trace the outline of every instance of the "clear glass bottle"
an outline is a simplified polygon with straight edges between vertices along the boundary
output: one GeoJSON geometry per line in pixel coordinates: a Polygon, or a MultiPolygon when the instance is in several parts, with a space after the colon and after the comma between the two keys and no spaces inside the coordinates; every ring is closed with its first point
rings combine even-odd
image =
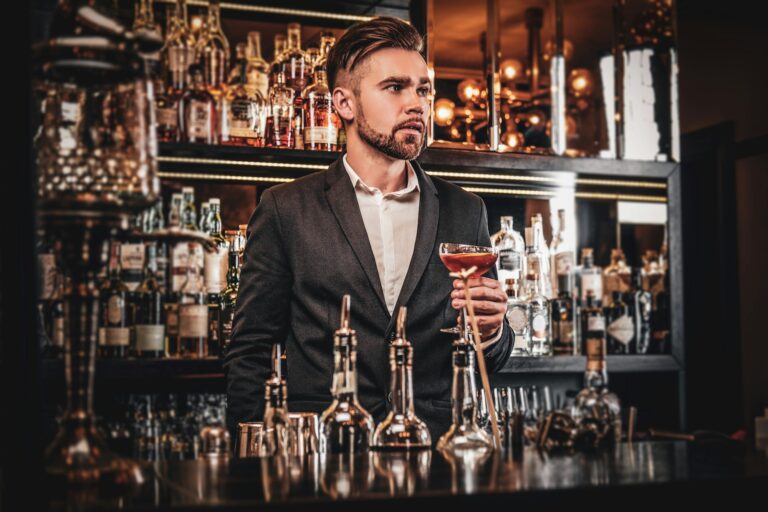
{"type": "Polygon", "coordinates": [[[191,80],[190,86],[181,98],[179,105],[179,118],[180,138],[182,142],[210,144],[216,144],[218,139],[217,134],[217,122],[216,101],[207,89],[205,84],[203,70],[199,65],[192,65],[189,69],[191,80]]]}
{"type": "Polygon", "coordinates": [[[588,289],[585,302],[581,309],[580,326],[581,335],[583,346],[582,353],[587,354],[587,340],[588,336],[605,338],[605,319],[603,311],[595,297],[594,291],[588,289]]]}
{"type": "Polygon", "coordinates": [[[552,335],[552,343],[554,355],[580,355],[580,346],[577,338],[576,319],[578,318],[576,302],[572,294],[572,274],[562,274],[558,276],[558,298],[551,302],[552,321],[551,325],[552,335]]]}
{"type": "Polygon", "coordinates": [[[575,256],[573,247],[567,230],[566,213],[565,209],[558,209],[558,229],[552,240],[550,252],[552,261],[551,270],[553,293],[555,296],[559,295],[558,285],[560,282],[559,276],[564,275],[568,275],[572,280],[575,264],[575,256]]]}
{"type": "Polygon", "coordinates": [[[269,85],[270,66],[262,56],[261,45],[261,34],[257,31],[250,31],[248,34],[248,44],[246,54],[247,67],[246,72],[247,80],[246,87],[252,96],[258,94],[263,98],[268,98],[269,94],[269,85]]]}
{"type": "Polygon", "coordinates": [[[586,304],[587,294],[591,291],[595,300],[599,304],[603,296],[603,289],[602,272],[600,267],[594,265],[593,248],[582,248],[582,264],[579,270],[580,282],[580,296],[582,304],[586,304]]]}
{"type": "Polygon", "coordinates": [[[317,68],[314,77],[314,83],[305,89],[302,95],[303,99],[304,117],[305,122],[303,139],[304,149],[312,150],[333,151],[338,150],[338,132],[341,122],[333,107],[332,96],[328,86],[326,74],[324,68],[317,68]]]}
{"type": "Polygon", "coordinates": [[[605,308],[606,326],[606,334],[609,354],[636,354],[635,331],[634,320],[630,313],[628,305],[623,301],[622,292],[614,291],[611,305],[605,308]]]}
{"type": "Polygon", "coordinates": [[[285,457],[289,455],[290,433],[290,421],[287,409],[287,387],[285,379],[281,379],[277,374],[273,373],[271,377],[265,382],[265,402],[264,427],[265,434],[263,442],[263,455],[285,457]]]}
{"type": "Polygon", "coordinates": [[[549,356],[553,355],[550,330],[551,311],[549,299],[544,294],[544,283],[549,281],[547,277],[535,276],[532,293],[528,299],[530,310],[531,342],[532,347],[531,352],[533,356],[549,356]]]}
{"type": "Polygon", "coordinates": [[[328,31],[321,33],[320,40],[320,46],[319,48],[320,52],[319,57],[317,61],[314,65],[314,69],[321,68],[327,71],[327,57],[330,50],[336,43],[336,39],[332,32],[328,31]]]}
{"type": "Polygon", "coordinates": [[[550,279],[551,271],[550,251],[544,235],[543,219],[541,214],[536,214],[531,219],[531,225],[533,232],[533,244],[534,250],[538,256],[540,266],[538,273],[541,278],[541,291],[546,298],[553,298],[552,288],[552,284],[550,279]]]}
{"type": "Polygon", "coordinates": [[[518,276],[525,276],[525,258],[526,252],[525,243],[520,233],[513,229],[513,216],[502,216],[500,220],[501,225],[501,229],[491,237],[491,242],[493,247],[498,249],[497,269],[499,282],[506,283],[516,271],[518,276]]]}
{"type": "Polygon", "coordinates": [[[164,292],[161,288],[156,278],[157,270],[157,246],[153,243],[147,243],[146,248],[146,262],[144,279],[137,291],[135,338],[135,349],[138,357],[159,358],[164,356],[166,351],[165,328],[165,316],[164,311],[165,307],[164,292]]]}
{"type": "MultiPolygon", "coordinates": [[[[319,61],[320,55],[320,48],[315,44],[310,44],[305,51],[306,55],[307,64],[310,70],[315,70],[316,63],[319,61]]],[[[315,79],[313,74],[310,83],[314,83],[315,79]]]]}
{"type": "Polygon", "coordinates": [[[612,305],[614,293],[616,290],[622,294],[627,292],[630,288],[631,270],[626,263],[626,258],[622,249],[616,248],[611,250],[611,264],[603,270],[603,300],[602,305],[608,307],[612,305]]]}
{"type": "Polygon", "coordinates": [[[287,46],[284,52],[279,56],[280,70],[284,75],[285,85],[294,91],[295,96],[300,97],[302,92],[307,86],[311,77],[311,69],[308,62],[306,54],[301,48],[301,25],[297,23],[290,23],[287,27],[287,46]]]}
{"type": "Polygon", "coordinates": [[[273,41],[273,48],[274,48],[272,60],[270,64],[269,85],[270,89],[275,85],[278,73],[281,72],[280,57],[287,47],[287,39],[285,34],[275,34],[273,41]]]}
{"type": "Polygon", "coordinates": [[[178,335],[177,352],[180,357],[189,358],[207,358],[208,346],[208,307],[206,303],[206,297],[198,269],[193,267],[187,267],[187,278],[179,293],[178,316],[178,335]]]}
{"type": "Polygon", "coordinates": [[[196,45],[198,63],[202,66],[207,90],[217,101],[222,94],[229,72],[230,44],[221,27],[220,20],[220,0],[209,0],[207,22],[196,45]]]}
{"type": "Polygon", "coordinates": [[[243,74],[243,66],[247,66],[247,60],[246,56],[247,48],[247,43],[243,42],[238,42],[235,46],[235,59],[232,64],[227,80],[227,86],[230,87],[234,86],[239,83],[243,74]]]}
{"type": "Polygon", "coordinates": [[[175,9],[168,21],[164,50],[167,69],[170,77],[169,94],[174,101],[178,100],[186,89],[188,68],[195,62],[195,39],[189,26],[186,0],[176,0],[175,9]]]}
{"type": "Polygon", "coordinates": [[[652,299],[649,292],[643,290],[642,275],[642,270],[640,267],[632,268],[632,286],[629,292],[625,294],[625,302],[629,305],[630,315],[633,320],[635,331],[634,336],[637,354],[646,354],[650,352],[651,348],[651,329],[652,307],[652,299]]]}
{"type": "Polygon", "coordinates": [[[401,306],[397,318],[396,336],[389,346],[390,380],[390,392],[391,400],[386,418],[376,428],[373,435],[373,447],[380,450],[396,450],[427,449],[431,448],[431,436],[426,424],[416,416],[413,400],[412,369],[413,361],[413,350],[411,344],[405,337],[406,307],[401,306]]]}
{"type": "Polygon", "coordinates": [[[215,356],[220,354],[221,346],[221,330],[222,292],[226,289],[227,285],[229,244],[222,232],[222,223],[220,213],[220,200],[216,198],[209,198],[210,216],[209,235],[215,245],[215,250],[211,252],[205,252],[204,263],[204,283],[207,294],[207,301],[209,309],[209,317],[208,321],[209,329],[208,342],[209,346],[208,355],[215,356]]]}
{"type": "Polygon", "coordinates": [[[267,120],[267,146],[277,148],[290,149],[294,148],[294,132],[293,128],[294,118],[294,91],[285,85],[284,80],[284,74],[278,73],[275,84],[270,91],[269,108],[269,116],[267,120]]]}
{"type": "Polygon", "coordinates": [[[102,315],[100,334],[100,353],[102,357],[108,357],[121,358],[128,357],[130,349],[131,331],[128,298],[129,289],[121,280],[120,263],[120,243],[113,239],[110,243],[110,253],[108,277],[102,286],[100,292],[100,308],[102,315]]]}
{"type": "Polygon", "coordinates": [[[374,423],[372,417],[360,404],[357,397],[357,372],[356,368],[357,352],[356,331],[350,328],[350,295],[345,295],[342,300],[341,313],[341,325],[334,335],[334,368],[332,388],[333,401],[320,417],[321,443],[321,453],[358,453],[368,451],[371,445],[374,423]]]}
{"type": "Polygon", "coordinates": [[[240,64],[243,69],[238,80],[230,85],[223,99],[221,113],[220,143],[226,145],[262,147],[264,141],[263,137],[266,121],[266,109],[265,100],[258,91],[253,90],[247,86],[245,64],[240,64]]]}
{"type": "Polygon", "coordinates": [[[531,355],[532,345],[529,318],[530,320],[530,307],[525,297],[520,296],[521,288],[521,282],[517,273],[513,273],[511,278],[506,279],[507,305],[506,318],[514,335],[514,344],[511,353],[511,357],[526,357],[531,355]]]}
{"type": "Polygon", "coordinates": [[[477,389],[475,379],[475,352],[473,346],[461,337],[453,341],[453,372],[451,406],[452,410],[452,424],[447,431],[439,440],[436,446],[438,451],[455,452],[474,450],[493,450],[493,442],[491,436],[481,428],[477,421],[478,417],[477,389]]]}

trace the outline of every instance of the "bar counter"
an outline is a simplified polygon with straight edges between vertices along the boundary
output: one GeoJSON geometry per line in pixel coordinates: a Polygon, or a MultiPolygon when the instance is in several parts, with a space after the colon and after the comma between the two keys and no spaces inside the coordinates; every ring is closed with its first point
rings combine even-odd
{"type": "Polygon", "coordinates": [[[375,452],[350,456],[337,455],[296,458],[207,459],[156,462],[143,465],[144,482],[129,494],[118,497],[68,487],[68,497],[51,498],[50,510],[97,510],[110,509],[133,510],[243,510],[294,509],[298,507],[380,510],[417,510],[425,507],[482,506],[506,507],[530,504],[538,508],[602,504],[659,506],[659,498],[682,497],[687,507],[754,498],[764,501],[768,487],[768,456],[743,443],[713,440],[693,442],[679,441],[648,441],[628,443],[600,451],[553,454],[526,447],[520,459],[514,461],[503,453],[482,455],[472,451],[463,456],[446,457],[435,451],[410,452],[375,452]]]}

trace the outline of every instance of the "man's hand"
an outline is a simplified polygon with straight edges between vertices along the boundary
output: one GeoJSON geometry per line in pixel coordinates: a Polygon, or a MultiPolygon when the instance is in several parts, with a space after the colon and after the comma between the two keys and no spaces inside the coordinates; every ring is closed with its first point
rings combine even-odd
{"type": "MultiPolygon", "coordinates": [[[[475,317],[483,340],[490,338],[497,333],[502,324],[506,311],[507,295],[501,288],[500,283],[494,279],[481,277],[479,278],[472,278],[468,281],[475,317]]],[[[466,304],[463,280],[456,279],[452,282],[454,289],[451,294],[453,309],[461,310],[466,304]]]]}

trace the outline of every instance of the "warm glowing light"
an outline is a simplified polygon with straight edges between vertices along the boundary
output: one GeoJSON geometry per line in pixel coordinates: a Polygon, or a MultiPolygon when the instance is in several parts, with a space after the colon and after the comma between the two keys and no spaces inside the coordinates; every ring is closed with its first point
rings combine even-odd
{"type": "Polygon", "coordinates": [[[524,136],[520,133],[516,131],[511,131],[509,130],[504,132],[501,136],[501,143],[511,148],[516,148],[520,147],[524,145],[524,136]]]}
{"type": "Polygon", "coordinates": [[[594,81],[591,73],[589,70],[582,68],[577,68],[572,70],[569,76],[569,81],[570,87],[574,95],[578,97],[590,96],[592,93],[594,81]]]}
{"type": "Polygon", "coordinates": [[[200,32],[203,26],[203,18],[200,16],[192,16],[191,19],[190,27],[192,32],[196,33],[200,32]]]}
{"type": "Polygon", "coordinates": [[[501,76],[502,80],[507,81],[513,81],[523,76],[523,66],[522,62],[516,59],[507,59],[502,62],[500,67],[501,71],[501,76]]]}
{"type": "Polygon", "coordinates": [[[436,101],[434,107],[434,116],[435,124],[442,127],[450,126],[454,119],[455,115],[455,103],[447,98],[441,98],[436,101]]]}
{"type": "MultiPolygon", "coordinates": [[[[573,43],[569,40],[565,38],[563,48],[563,53],[566,61],[570,61],[573,54],[574,48],[573,43]]],[[[547,62],[550,60],[554,50],[554,44],[552,40],[545,42],[544,51],[542,57],[547,62]]]]}
{"type": "Polygon", "coordinates": [[[462,102],[476,102],[480,98],[481,92],[481,86],[475,79],[465,79],[459,83],[457,91],[458,96],[462,102]]]}

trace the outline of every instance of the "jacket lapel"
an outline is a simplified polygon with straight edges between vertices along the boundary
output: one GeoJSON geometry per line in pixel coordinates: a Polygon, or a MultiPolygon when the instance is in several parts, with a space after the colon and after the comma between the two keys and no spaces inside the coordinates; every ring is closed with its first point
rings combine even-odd
{"type": "Polygon", "coordinates": [[[439,218],[439,199],[437,190],[431,180],[416,161],[410,161],[419,180],[420,192],[417,234],[412,258],[390,321],[386,333],[387,339],[393,334],[398,310],[401,305],[407,305],[422,277],[435,247],[439,218]]]}
{"type": "Polygon", "coordinates": [[[345,169],[341,157],[329,167],[326,176],[326,196],[332,211],[354,253],[379,301],[385,314],[390,317],[384,297],[377,266],[370,244],[353,186],[345,169]]]}

